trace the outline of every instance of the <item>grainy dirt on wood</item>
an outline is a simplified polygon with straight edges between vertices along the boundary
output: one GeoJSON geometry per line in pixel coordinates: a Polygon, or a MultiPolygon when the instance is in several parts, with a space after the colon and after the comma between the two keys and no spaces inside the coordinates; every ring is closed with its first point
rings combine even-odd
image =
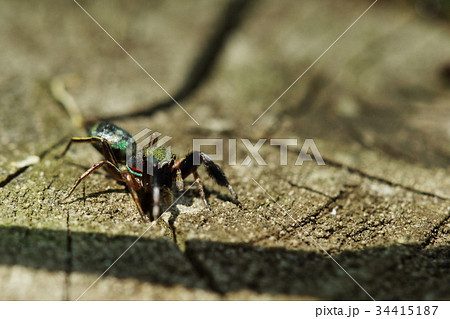
{"type": "MultiPolygon", "coordinates": [[[[81,4],[199,123],[192,121],[75,3],[47,1],[3,1],[0,7],[0,42],[2,46],[0,65],[0,149],[0,299],[12,300],[35,299],[153,300],[176,299],[189,300],[382,299],[449,299],[450,233],[450,94],[447,76],[450,52],[448,7],[427,8],[402,2],[378,1],[261,119],[255,121],[371,3],[364,1],[251,1],[150,2],[136,0],[126,5],[116,0],[81,4]],[[290,146],[286,165],[280,165],[280,148],[267,142],[258,150],[267,165],[233,166],[220,162],[240,198],[240,206],[201,170],[211,210],[205,209],[195,186],[154,224],[142,221],[125,187],[102,170],[92,175],[64,203],[59,203],[79,175],[102,158],[90,145],[74,145],[64,158],[57,158],[71,136],[86,136],[84,128],[77,128],[50,87],[55,79],[62,79],[66,91],[86,120],[111,118],[134,135],[146,127],[172,137],[172,150],[181,157],[192,149],[192,138],[237,139],[237,163],[241,164],[249,153],[240,139],[249,139],[254,145],[259,139],[290,138],[299,140],[298,146],[290,146]],[[313,138],[327,165],[306,162],[301,166],[294,165],[304,140],[313,138]],[[86,292],[87,288],[138,238],[137,243],[86,292]]],[[[194,180],[184,181],[187,188],[194,180]]]]}

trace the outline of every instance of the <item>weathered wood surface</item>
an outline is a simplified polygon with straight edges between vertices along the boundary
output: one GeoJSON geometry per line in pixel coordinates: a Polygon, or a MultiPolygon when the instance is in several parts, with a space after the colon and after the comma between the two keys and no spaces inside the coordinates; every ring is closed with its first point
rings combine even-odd
{"type": "MultiPolygon", "coordinates": [[[[118,1],[79,2],[172,95],[186,87],[181,103],[200,124],[196,125],[178,106],[165,106],[147,116],[127,117],[122,115],[165,104],[169,97],[72,1],[3,1],[0,5],[1,74],[0,79],[0,203],[0,299],[77,299],[140,235],[145,234],[114,266],[83,295],[84,299],[370,299],[325,253],[324,249],[375,299],[450,299],[448,284],[450,280],[450,174],[450,90],[443,69],[450,64],[450,33],[446,6],[435,12],[397,2],[379,1],[253,126],[252,122],[370,5],[370,1],[255,1],[243,12],[242,21],[226,24],[219,55],[206,78],[190,69],[212,47],[207,47],[228,2],[136,1],[126,5],[118,1]],[[123,118],[115,122],[134,134],[147,127],[173,137],[172,150],[181,155],[192,149],[192,138],[250,138],[254,143],[260,138],[313,138],[328,165],[293,165],[300,147],[291,147],[287,166],[279,166],[279,149],[266,143],[260,151],[268,166],[223,166],[240,197],[243,207],[236,206],[225,191],[204,178],[212,210],[204,210],[197,189],[190,190],[154,226],[141,220],[125,188],[102,171],[87,179],[64,204],[58,203],[76,179],[86,169],[101,158],[91,146],[77,145],[62,159],[56,159],[70,136],[85,136],[84,130],[75,128],[63,107],[52,96],[49,83],[66,74],[67,91],[74,98],[85,118],[123,118]],[[256,180],[278,202],[274,203],[252,179],[256,180]]],[[[247,156],[241,143],[237,146],[239,163],[247,156]]]]}

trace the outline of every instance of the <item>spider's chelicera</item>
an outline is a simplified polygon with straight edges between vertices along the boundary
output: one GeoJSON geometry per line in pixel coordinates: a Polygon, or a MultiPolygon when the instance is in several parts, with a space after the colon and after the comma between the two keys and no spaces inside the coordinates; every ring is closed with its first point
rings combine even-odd
{"type": "Polygon", "coordinates": [[[91,143],[104,156],[104,160],[97,163],[80,176],[63,200],[70,196],[79,183],[100,167],[105,167],[114,178],[126,184],[139,211],[142,216],[147,216],[153,221],[161,215],[160,199],[166,203],[171,203],[173,199],[171,190],[174,181],[179,192],[183,190],[183,180],[192,174],[197,184],[205,206],[209,208],[202,182],[196,169],[203,163],[209,175],[221,186],[227,187],[236,201],[237,194],[229,183],[225,174],[221,168],[211,160],[208,155],[198,151],[194,151],[188,154],[184,159],[177,161],[176,156],[167,148],[157,145],[158,137],[150,138],[150,143],[141,150],[136,150],[136,144],[133,138],[128,132],[112,123],[108,122],[99,122],[90,129],[90,137],[72,137],[61,156],[65,154],[73,143],[91,143]],[[134,148],[131,156],[127,156],[127,149],[130,145],[134,148]]]}

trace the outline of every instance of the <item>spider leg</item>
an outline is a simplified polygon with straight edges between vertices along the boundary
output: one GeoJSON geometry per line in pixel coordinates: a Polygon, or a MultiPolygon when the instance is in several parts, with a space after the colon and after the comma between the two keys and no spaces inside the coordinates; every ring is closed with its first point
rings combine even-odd
{"type": "Polygon", "coordinates": [[[205,207],[209,209],[209,204],[206,198],[203,186],[202,180],[201,180],[199,175],[197,171],[195,171],[192,173],[195,179],[195,181],[198,186],[199,191],[202,199],[205,205],[205,207]]]}
{"type": "Polygon", "coordinates": [[[136,180],[134,176],[128,172],[124,173],[123,172],[124,178],[124,180],[130,192],[132,198],[135,203],[138,210],[142,218],[145,220],[145,216],[146,216],[142,208],[141,204],[137,190],[141,189],[142,188],[136,180]]]}
{"type": "Polygon", "coordinates": [[[58,157],[60,158],[64,156],[70,148],[73,142],[74,143],[88,143],[92,144],[97,143],[102,143],[103,139],[99,137],[72,137],[71,139],[62,153],[58,157]]]}
{"type": "Polygon", "coordinates": [[[178,190],[180,192],[184,190],[184,186],[183,181],[181,169],[177,168],[176,171],[176,186],[178,190]]]}
{"type": "Polygon", "coordinates": [[[62,154],[58,157],[63,157],[70,148],[73,143],[88,143],[92,144],[102,153],[105,158],[105,160],[98,163],[93,166],[80,177],[69,192],[63,199],[63,200],[69,197],[82,180],[84,179],[96,170],[102,166],[105,166],[111,175],[116,179],[122,182],[125,182],[130,192],[132,198],[135,203],[140,214],[144,220],[146,215],[143,210],[140,196],[141,195],[137,192],[143,188],[149,189],[150,182],[148,174],[144,174],[142,185],[137,181],[135,176],[132,174],[125,168],[121,171],[119,168],[119,164],[109,143],[103,138],[94,136],[92,137],[73,137],[69,142],[62,154]],[[101,147],[97,146],[101,143],[101,147]]]}
{"type": "Polygon", "coordinates": [[[139,204],[139,208],[144,214],[149,216],[150,220],[155,220],[160,217],[161,211],[160,206],[161,190],[159,185],[161,184],[158,177],[159,176],[158,163],[148,159],[145,155],[142,160],[143,165],[142,178],[142,188],[139,194],[138,200],[139,204]],[[149,165],[153,166],[152,167],[151,173],[149,173],[149,165]]]}
{"type": "Polygon", "coordinates": [[[199,180],[198,185],[203,199],[204,193],[202,183],[198,176],[197,169],[202,164],[204,165],[210,177],[214,179],[217,184],[228,188],[231,194],[235,200],[238,200],[238,196],[228,181],[227,177],[223,171],[218,165],[214,163],[210,157],[202,152],[195,151],[188,154],[183,160],[179,161],[173,165],[173,169],[180,169],[182,174],[183,179],[192,174],[193,174],[195,178],[199,180]],[[194,163],[194,160],[199,160],[199,163],[194,163]]]}
{"type": "Polygon", "coordinates": [[[120,170],[118,169],[116,165],[108,161],[100,161],[100,162],[94,165],[79,177],[73,186],[68,193],[62,200],[66,199],[72,194],[75,189],[80,183],[82,181],[95,171],[101,167],[105,165],[110,173],[117,179],[120,181],[124,181],[121,174],[120,170]]]}
{"type": "Polygon", "coordinates": [[[161,214],[160,209],[160,187],[158,186],[154,186],[153,189],[153,203],[152,214],[153,220],[156,220],[160,215],[161,214]]]}
{"type": "Polygon", "coordinates": [[[104,138],[102,138],[94,136],[94,137],[72,137],[65,149],[59,157],[58,155],[59,158],[63,157],[73,143],[87,143],[94,144],[95,148],[101,152],[107,161],[111,162],[112,163],[117,166],[118,166],[118,162],[110,145],[104,138]],[[98,144],[101,144],[101,147],[98,146],[98,144]]]}
{"type": "Polygon", "coordinates": [[[194,157],[195,156],[199,156],[206,169],[208,173],[216,182],[216,183],[220,185],[228,188],[232,196],[233,196],[237,201],[238,197],[236,193],[228,181],[227,177],[223,171],[218,165],[214,163],[210,157],[202,152],[193,152],[194,157]]]}

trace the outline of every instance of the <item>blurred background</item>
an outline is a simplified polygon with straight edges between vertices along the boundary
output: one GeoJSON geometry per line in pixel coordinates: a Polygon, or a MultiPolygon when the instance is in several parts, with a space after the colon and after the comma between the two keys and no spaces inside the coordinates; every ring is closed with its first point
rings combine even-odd
{"type": "MultiPolygon", "coordinates": [[[[247,138],[254,142],[261,138],[313,138],[327,164],[327,168],[279,167],[279,150],[267,144],[259,151],[269,166],[232,167],[220,162],[245,204],[243,211],[231,203],[223,191],[206,178],[209,198],[216,212],[202,212],[197,191],[190,191],[178,215],[145,236],[149,242],[91,294],[91,299],[255,299],[288,298],[363,299],[368,297],[347,278],[331,272],[322,280],[313,271],[329,263],[314,244],[298,240],[282,211],[270,201],[251,179],[261,180],[274,197],[306,224],[335,208],[348,214],[339,228],[326,219],[308,230],[323,239],[326,250],[343,257],[377,297],[399,299],[447,298],[443,269],[448,266],[448,201],[450,197],[450,2],[441,0],[391,1],[340,0],[300,1],[227,0],[203,1],[6,1],[0,2],[0,148],[0,175],[1,225],[0,272],[5,280],[0,299],[75,299],[117,255],[145,229],[124,189],[105,175],[91,177],[67,206],[54,204],[81,173],[101,158],[90,146],[75,147],[64,161],[54,159],[71,136],[86,136],[85,128],[97,120],[110,120],[135,134],[146,127],[172,137],[172,151],[182,156],[192,149],[192,138],[247,138]],[[379,251],[398,243],[412,245],[405,250],[417,253],[426,261],[419,263],[395,289],[376,280],[382,269],[396,268],[397,264],[369,270],[364,263],[351,262],[368,249],[381,261],[379,251]],[[111,247],[94,261],[89,258],[93,247],[102,248],[111,241],[111,247]],[[280,261],[277,272],[286,284],[275,284],[276,274],[266,270],[280,261]],[[373,4],[371,8],[330,48],[331,44],[373,4]],[[137,267],[158,254],[153,267],[137,267]],[[273,106],[272,104],[304,71],[308,70],[273,106]],[[299,271],[298,260],[316,260],[299,271]],[[253,247],[280,248],[282,252],[263,251],[253,247]],[[223,247],[221,243],[250,245],[223,247]],[[442,248],[425,253],[427,246],[442,248]],[[416,286],[408,286],[411,278],[416,278],[416,286]],[[172,101],[165,89],[186,111],[172,101]],[[32,245],[41,241],[42,251],[32,245]],[[220,259],[231,251],[228,261],[220,259]]],[[[238,163],[248,154],[238,142],[238,163]]],[[[289,164],[294,162],[301,145],[292,148],[289,164]]],[[[389,256],[405,252],[388,251],[389,256]]]]}

